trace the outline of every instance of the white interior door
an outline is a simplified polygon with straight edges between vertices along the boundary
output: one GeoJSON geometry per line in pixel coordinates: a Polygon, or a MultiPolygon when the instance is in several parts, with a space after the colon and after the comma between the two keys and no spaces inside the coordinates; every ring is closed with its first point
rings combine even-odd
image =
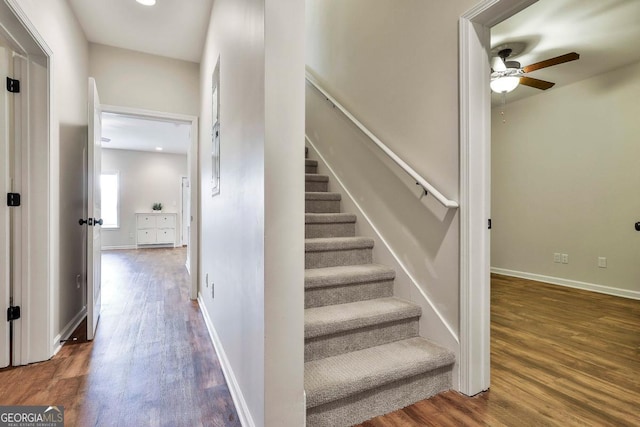
{"type": "Polygon", "coordinates": [[[87,322],[87,337],[90,341],[94,338],[100,314],[101,304],[101,202],[100,186],[101,166],[101,107],[94,78],[89,78],[88,93],[88,136],[87,163],[88,167],[87,176],[87,216],[86,220],[87,230],[87,322]]]}
{"type": "MultiPolygon", "coordinates": [[[[0,210],[0,316],[4,317],[7,309],[10,304],[10,273],[11,269],[10,258],[10,213],[6,203],[0,203],[0,210]]],[[[11,191],[10,178],[10,166],[9,117],[8,93],[4,88],[0,88],[0,125],[0,192],[5,194],[11,191]]],[[[8,366],[10,362],[10,323],[4,318],[0,318],[0,368],[8,366]]],[[[9,75],[9,62],[7,49],[0,47],[0,77],[4,78],[9,75]]]]}

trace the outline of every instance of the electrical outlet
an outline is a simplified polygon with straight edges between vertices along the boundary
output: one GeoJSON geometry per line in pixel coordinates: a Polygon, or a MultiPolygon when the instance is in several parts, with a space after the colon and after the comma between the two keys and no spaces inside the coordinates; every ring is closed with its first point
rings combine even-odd
{"type": "Polygon", "coordinates": [[[607,258],[605,257],[598,257],[598,267],[601,268],[607,268],[607,258]]]}
{"type": "Polygon", "coordinates": [[[561,263],[562,259],[561,258],[561,254],[559,253],[554,253],[553,255],[553,259],[554,263],[561,263]]]}
{"type": "Polygon", "coordinates": [[[569,262],[569,258],[568,254],[563,254],[561,255],[562,259],[562,263],[564,264],[568,264],[569,262]]]}

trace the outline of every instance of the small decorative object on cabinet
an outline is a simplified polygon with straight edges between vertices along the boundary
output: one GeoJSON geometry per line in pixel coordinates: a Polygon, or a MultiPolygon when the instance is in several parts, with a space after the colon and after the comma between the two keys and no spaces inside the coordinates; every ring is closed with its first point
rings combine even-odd
{"type": "Polygon", "coordinates": [[[176,247],[176,213],[136,213],[136,247],[151,245],[158,246],[169,246],[176,247]]]}
{"type": "Polygon", "coordinates": [[[153,204],[152,209],[154,211],[162,212],[162,203],[158,202],[157,202],[153,204]]]}

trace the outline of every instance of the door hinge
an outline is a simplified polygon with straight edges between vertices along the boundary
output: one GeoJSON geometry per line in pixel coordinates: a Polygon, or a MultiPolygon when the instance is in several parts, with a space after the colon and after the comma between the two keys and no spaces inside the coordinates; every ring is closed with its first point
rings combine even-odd
{"type": "Polygon", "coordinates": [[[7,321],[11,321],[19,319],[21,316],[20,306],[10,306],[7,310],[7,321]]]}
{"type": "Polygon", "coordinates": [[[16,207],[20,206],[21,202],[21,198],[19,193],[7,193],[7,206],[10,207],[16,207]]]}
{"type": "Polygon", "coordinates": [[[488,219],[488,229],[492,229],[492,220],[490,219],[488,219]]]}
{"type": "Polygon", "coordinates": [[[7,76],[6,81],[6,86],[8,91],[12,93],[19,93],[20,91],[20,81],[16,79],[13,79],[7,76]]]}

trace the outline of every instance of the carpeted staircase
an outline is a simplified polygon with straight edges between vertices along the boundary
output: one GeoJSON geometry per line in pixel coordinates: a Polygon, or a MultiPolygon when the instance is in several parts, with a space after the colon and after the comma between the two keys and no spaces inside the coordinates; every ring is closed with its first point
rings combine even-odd
{"type": "Polygon", "coordinates": [[[454,357],[453,353],[419,336],[418,325],[421,309],[415,304],[393,297],[394,269],[372,263],[373,239],[355,236],[356,215],[340,212],[341,194],[328,192],[328,176],[317,174],[317,161],[308,159],[308,149],[305,149],[306,173],[305,272],[305,387],[307,402],[307,427],[331,427],[350,426],[409,405],[450,388],[454,357]]]}

